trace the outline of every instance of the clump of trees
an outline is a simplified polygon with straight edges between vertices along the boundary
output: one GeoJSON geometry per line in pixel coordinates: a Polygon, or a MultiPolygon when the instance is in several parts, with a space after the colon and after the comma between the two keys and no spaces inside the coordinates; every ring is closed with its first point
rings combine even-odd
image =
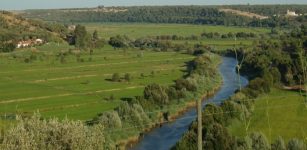
{"type": "Polygon", "coordinates": [[[4,42],[0,42],[0,52],[2,52],[6,53],[14,51],[16,47],[16,44],[12,42],[7,42],[9,43],[4,42]]]}
{"type": "Polygon", "coordinates": [[[36,150],[45,149],[59,149],[63,150],[72,149],[107,149],[112,148],[112,143],[109,142],[105,136],[105,132],[104,127],[100,124],[93,126],[86,126],[83,122],[79,121],[71,121],[67,119],[60,121],[56,119],[45,120],[41,119],[39,114],[35,114],[33,117],[27,118],[17,117],[17,125],[11,128],[5,135],[0,143],[1,144],[0,148],[7,149],[32,149],[36,150]]]}
{"type": "Polygon", "coordinates": [[[130,82],[132,79],[132,75],[129,73],[127,73],[123,76],[125,77],[121,77],[119,73],[114,73],[112,76],[111,81],[116,82],[121,82],[125,81],[126,82],[130,82]]]}
{"type": "Polygon", "coordinates": [[[81,25],[77,25],[73,33],[73,36],[71,40],[71,44],[75,45],[77,49],[87,49],[100,48],[104,47],[105,43],[105,41],[104,39],[99,37],[99,34],[97,30],[94,31],[92,35],[87,32],[86,27],[81,25]]]}
{"type": "Polygon", "coordinates": [[[127,48],[131,46],[131,39],[130,39],[126,36],[125,36],[118,35],[114,37],[110,37],[109,43],[114,49],[121,48],[127,48]]]}
{"type": "Polygon", "coordinates": [[[231,39],[236,38],[256,38],[258,37],[257,34],[256,34],[252,32],[247,33],[245,32],[240,32],[234,33],[230,32],[226,34],[221,34],[218,32],[203,32],[201,35],[202,38],[212,39],[216,38],[220,38],[224,39],[231,38],[231,39]]]}

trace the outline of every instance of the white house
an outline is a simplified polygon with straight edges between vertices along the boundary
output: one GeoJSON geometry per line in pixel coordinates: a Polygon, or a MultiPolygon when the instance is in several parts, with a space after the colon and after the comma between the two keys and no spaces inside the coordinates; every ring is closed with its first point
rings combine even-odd
{"type": "Polygon", "coordinates": [[[40,44],[43,44],[44,41],[41,39],[36,39],[34,40],[29,40],[23,41],[23,40],[18,42],[16,47],[19,48],[23,48],[32,46],[40,44]]]}
{"type": "Polygon", "coordinates": [[[31,46],[32,42],[31,40],[26,40],[28,41],[22,41],[18,42],[17,47],[18,48],[28,47],[31,46]]]}
{"type": "Polygon", "coordinates": [[[293,11],[287,10],[287,12],[286,16],[288,16],[295,17],[300,15],[295,13],[297,12],[293,11]]]}
{"type": "Polygon", "coordinates": [[[37,44],[42,44],[43,42],[43,40],[41,39],[36,39],[35,42],[37,44]]]}

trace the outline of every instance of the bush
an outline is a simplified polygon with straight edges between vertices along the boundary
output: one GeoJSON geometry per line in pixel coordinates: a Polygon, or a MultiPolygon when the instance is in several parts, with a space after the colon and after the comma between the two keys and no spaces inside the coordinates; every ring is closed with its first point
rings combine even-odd
{"type": "Polygon", "coordinates": [[[252,140],[252,149],[255,150],[269,150],[270,148],[270,146],[264,134],[262,133],[255,132],[255,133],[250,134],[249,138],[252,140]]]}
{"type": "Polygon", "coordinates": [[[98,123],[102,125],[106,128],[108,129],[109,128],[114,129],[112,128],[118,129],[122,128],[122,123],[120,118],[117,112],[115,111],[111,111],[109,112],[105,112],[101,114],[100,114],[91,121],[91,124],[98,124],[98,123]]]}
{"type": "Polygon", "coordinates": [[[169,103],[169,98],[167,93],[166,92],[166,88],[157,84],[153,84],[146,86],[144,92],[144,98],[150,100],[152,100],[161,107],[164,107],[162,106],[169,103]]]}
{"type": "Polygon", "coordinates": [[[279,138],[271,145],[271,150],[286,150],[287,149],[283,139],[281,137],[277,137],[279,138]]]}
{"type": "Polygon", "coordinates": [[[124,77],[125,80],[129,82],[130,82],[132,78],[130,74],[128,73],[126,73],[124,77]]]}
{"type": "Polygon", "coordinates": [[[306,147],[303,141],[301,141],[297,139],[292,139],[288,142],[287,149],[290,150],[305,150],[306,148],[306,147]]]}
{"type": "Polygon", "coordinates": [[[235,141],[233,137],[229,134],[226,128],[221,125],[217,123],[214,123],[210,125],[204,133],[204,149],[217,150],[230,150],[234,149],[235,141]]]}
{"type": "Polygon", "coordinates": [[[110,79],[114,82],[119,82],[120,81],[120,77],[119,73],[115,73],[112,75],[112,79],[110,79]]]}
{"type": "Polygon", "coordinates": [[[177,80],[176,80],[175,84],[175,88],[178,90],[187,89],[185,90],[191,91],[195,91],[197,90],[197,86],[191,82],[187,81],[189,80],[183,79],[179,79],[177,80]]]}

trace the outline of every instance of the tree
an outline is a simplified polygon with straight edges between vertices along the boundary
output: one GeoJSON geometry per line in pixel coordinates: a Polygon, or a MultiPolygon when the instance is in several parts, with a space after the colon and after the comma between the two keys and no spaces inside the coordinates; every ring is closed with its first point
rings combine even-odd
{"type": "Polygon", "coordinates": [[[87,33],[85,26],[79,25],[77,25],[75,31],[74,30],[75,46],[78,48],[86,48],[88,44],[87,42],[89,42],[87,36],[88,36],[87,33]]]}
{"type": "Polygon", "coordinates": [[[98,31],[96,29],[93,33],[92,38],[94,41],[98,41],[99,39],[98,31]]]}
{"type": "Polygon", "coordinates": [[[128,37],[124,36],[116,35],[118,36],[112,37],[110,38],[109,43],[112,47],[116,49],[117,48],[127,48],[130,44],[130,39],[128,37]]]}
{"type": "Polygon", "coordinates": [[[119,82],[120,81],[120,77],[119,73],[115,73],[112,75],[112,79],[110,79],[114,82],[119,82]]]}
{"type": "Polygon", "coordinates": [[[232,150],[235,142],[233,138],[228,132],[226,128],[221,125],[217,123],[212,123],[207,129],[204,134],[204,149],[217,150],[232,150]]]}
{"type": "Polygon", "coordinates": [[[110,129],[114,129],[112,128],[118,129],[122,128],[122,123],[120,118],[117,112],[115,111],[108,111],[110,112],[105,112],[100,114],[91,121],[91,124],[98,124],[98,123],[104,126],[105,128],[110,129]]]}
{"type": "Polygon", "coordinates": [[[14,43],[8,43],[0,42],[0,52],[10,52],[14,51],[16,47],[14,43]]]}
{"type": "Polygon", "coordinates": [[[163,86],[156,84],[151,84],[147,86],[146,85],[144,92],[144,98],[150,100],[152,100],[161,107],[163,107],[164,104],[168,104],[169,102],[169,98],[167,92],[166,94],[166,90],[163,86]]]}
{"type": "Polygon", "coordinates": [[[130,82],[132,77],[131,76],[129,73],[126,73],[124,77],[126,81],[130,82]]]}

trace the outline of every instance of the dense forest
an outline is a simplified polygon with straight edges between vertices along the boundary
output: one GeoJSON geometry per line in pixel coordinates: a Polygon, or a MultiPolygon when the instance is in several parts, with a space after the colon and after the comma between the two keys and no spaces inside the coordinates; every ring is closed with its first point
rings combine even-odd
{"type": "Polygon", "coordinates": [[[49,21],[57,21],[69,23],[84,22],[135,22],[158,23],[174,23],[197,24],[222,25],[233,26],[242,26],[265,27],[288,27],[292,25],[298,25],[306,21],[306,16],[302,16],[293,18],[284,17],[286,13],[287,9],[291,9],[296,10],[300,13],[305,14],[307,5],[298,6],[300,5],[282,6],[284,7],[272,5],[264,7],[251,5],[253,6],[150,6],[128,7],[102,7],[87,9],[70,9],[48,10],[27,10],[23,15],[28,18],[40,18],[49,21]],[[244,11],[249,11],[269,16],[269,19],[259,19],[241,16],[230,13],[223,12],[219,10],[221,8],[232,8],[244,11]],[[278,13],[279,17],[273,17],[278,13]]]}

